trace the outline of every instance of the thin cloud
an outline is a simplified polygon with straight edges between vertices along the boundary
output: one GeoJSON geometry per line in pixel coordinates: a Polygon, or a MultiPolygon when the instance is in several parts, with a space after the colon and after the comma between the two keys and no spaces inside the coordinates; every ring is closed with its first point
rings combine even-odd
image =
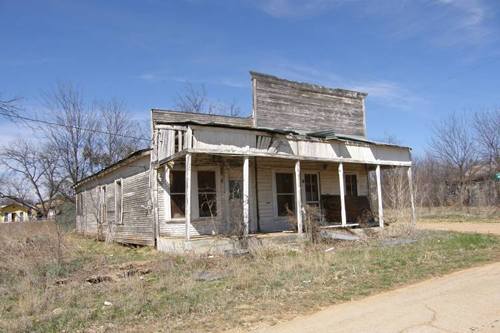
{"type": "Polygon", "coordinates": [[[404,1],[400,0],[382,1],[334,0],[313,0],[309,1],[295,0],[260,0],[253,3],[259,10],[275,18],[302,18],[323,15],[335,11],[339,12],[341,5],[350,6],[356,13],[378,19],[387,30],[387,35],[394,38],[405,39],[420,37],[425,39],[437,46],[448,47],[460,45],[478,45],[493,39],[495,30],[491,24],[494,14],[493,9],[486,5],[483,0],[424,0],[404,1]]]}
{"type": "Polygon", "coordinates": [[[295,64],[284,61],[276,61],[275,65],[264,68],[264,72],[272,73],[280,77],[292,80],[318,84],[333,88],[343,88],[368,93],[368,98],[373,101],[391,108],[405,110],[409,110],[413,108],[415,104],[424,102],[419,96],[399,83],[386,80],[367,80],[361,79],[357,80],[347,79],[336,73],[326,70],[319,70],[315,67],[301,64],[295,64]]]}
{"type": "Polygon", "coordinates": [[[294,18],[299,17],[314,16],[331,9],[335,6],[343,2],[342,0],[312,0],[308,1],[300,0],[260,0],[255,2],[258,8],[269,15],[278,18],[294,18]]]}

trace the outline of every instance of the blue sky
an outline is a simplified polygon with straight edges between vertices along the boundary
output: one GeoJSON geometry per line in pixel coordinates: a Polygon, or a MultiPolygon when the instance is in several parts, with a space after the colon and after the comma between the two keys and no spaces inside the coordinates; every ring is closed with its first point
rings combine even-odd
{"type": "MultiPolygon", "coordinates": [[[[340,0],[265,0],[221,1],[216,0],[142,1],[46,1],[0,0],[0,92],[4,97],[21,96],[25,107],[32,112],[43,111],[41,95],[60,82],[70,82],[81,88],[88,99],[118,98],[126,102],[132,118],[148,119],[151,107],[172,108],[175,104],[175,98],[187,82],[205,85],[211,99],[215,101],[235,101],[246,115],[251,112],[251,90],[248,70],[255,70],[290,79],[367,92],[367,118],[368,136],[374,140],[394,135],[403,144],[413,146],[416,154],[422,153],[429,139],[432,123],[452,112],[470,112],[499,106],[500,87],[499,2],[492,0],[386,0],[382,1],[340,0]]],[[[2,143],[14,137],[17,131],[1,119],[0,136],[2,143]]]]}

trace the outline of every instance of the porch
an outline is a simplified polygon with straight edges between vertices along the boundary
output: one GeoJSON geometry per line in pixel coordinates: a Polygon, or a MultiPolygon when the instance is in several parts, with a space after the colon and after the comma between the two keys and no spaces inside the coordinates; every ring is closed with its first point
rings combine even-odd
{"type": "Polygon", "coordinates": [[[337,160],[321,160],[309,158],[290,158],[286,156],[266,156],[251,154],[197,151],[193,149],[184,149],[158,164],[156,195],[158,202],[157,248],[172,252],[189,250],[194,246],[222,248],[237,248],[232,238],[212,237],[226,235],[260,240],[263,234],[285,234],[289,237],[300,237],[303,232],[308,208],[317,209],[321,226],[326,229],[346,228],[374,226],[384,228],[381,180],[381,169],[388,167],[408,167],[409,182],[411,177],[411,167],[386,163],[365,163],[337,160]],[[369,191],[376,191],[376,200],[370,200],[369,191]],[[375,182],[370,183],[369,173],[375,173],[375,182]]]}

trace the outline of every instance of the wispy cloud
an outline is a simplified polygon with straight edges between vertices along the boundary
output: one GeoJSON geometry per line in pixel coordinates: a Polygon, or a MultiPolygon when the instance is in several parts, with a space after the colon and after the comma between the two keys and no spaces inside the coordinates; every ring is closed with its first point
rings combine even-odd
{"type": "Polygon", "coordinates": [[[314,16],[331,9],[335,6],[345,1],[346,0],[311,0],[307,1],[301,0],[259,0],[254,2],[257,6],[257,7],[269,15],[279,18],[288,17],[297,17],[314,16]]]}
{"type": "Polygon", "coordinates": [[[350,89],[363,92],[368,93],[369,99],[385,106],[402,110],[408,110],[414,107],[415,104],[423,101],[418,95],[400,83],[387,80],[353,79],[348,79],[334,72],[326,70],[319,70],[315,67],[301,64],[295,64],[284,61],[276,61],[272,68],[263,67],[264,71],[268,71],[274,73],[278,76],[289,79],[299,81],[320,84],[328,87],[350,89]]]}
{"type": "Polygon", "coordinates": [[[206,84],[224,86],[234,88],[247,88],[251,85],[249,80],[245,81],[228,77],[218,77],[204,78],[200,77],[194,78],[163,73],[160,71],[158,72],[145,72],[135,77],[139,79],[148,82],[154,82],[171,81],[183,83],[187,83],[206,84]]]}
{"type": "Polygon", "coordinates": [[[258,9],[275,18],[301,18],[329,14],[350,9],[355,13],[368,16],[379,20],[381,26],[385,26],[388,35],[397,38],[409,38],[420,37],[430,41],[435,45],[449,47],[449,46],[479,44],[487,41],[494,36],[494,30],[491,24],[494,11],[482,0],[398,0],[376,1],[346,0],[313,0],[309,1],[295,0],[258,0],[253,3],[258,9]]]}

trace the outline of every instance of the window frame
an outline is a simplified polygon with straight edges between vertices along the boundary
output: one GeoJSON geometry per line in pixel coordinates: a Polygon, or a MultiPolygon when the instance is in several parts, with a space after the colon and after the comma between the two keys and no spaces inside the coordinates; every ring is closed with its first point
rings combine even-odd
{"type": "MultiPolygon", "coordinates": [[[[220,166],[192,166],[191,188],[192,186],[191,195],[191,214],[192,222],[198,220],[202,221],[211,219],[211,217],[199,217],[199,209],[198,176],[198,171],[215,171],[216,201],[216,214],[213,218],[220,219],[222,215],[222,202],[221,197],[222,195],[220,166]]],[[[181,171],[185,172],[185,168],[173,169],[166,168],[164,172],[165,184],[165,199],[164,203],[165,207],[165,223],[174,222],[181,222],[185,221],[185,217],[173,218],[171,210],[171,198],[170,173],[173,171],[181,171]]]]}
{"type": "Polygon", "coordinates": [[[184,174],[184,179],[185,177],[185,169],[168,169],[168,172],[166,172],[166,176],[164,176],[169,178],[165,180],[169,182],[168,183],[168,194],[166,197],[167,204],[168,206],[168,210],[166,211],[167,217],[167,221],[184,221],[185,219],[185,206],[184,209],[184,216],[180,217],[173,217],[172,214],[172,195],[183,195],[185,200],[186,193],[185,190],[185,185],[184,188],[184,192],[178,192],[172,193],[171,188],[172,190],[171,182],[172,184],[170,177],[172,177],[172,172],[183,172],[184,174]]]}
{"type": "Polygon", "coordinates": [[[296,195],[295,190],[296,189],[294,169],[290,168],[277,169],[273,170],[272,175],[272,180],[273,202],[273,212],[274,218],[281,219],[287,219],[289,215],[279,215],[278,195],[291,195],[292,193],[278,193],[277,190],[277,182],[276,184],[277,179],[276,174],[291,174],[292,178],[293,189],[293,205],[294,203],[293,211],[295,212],[296,199],[296,195]]]}
{"type": "Polygon", "coordinates": [[[202,219],[205,218],[217,218],[219,215],[218,189],[217,183],[218,179],[216,170],[212,170],[208,169],[207,170],[199,169],[197,170],[196,171],[196,196],[198,200],[197,201],[197,217],[202,219]],[[201,216],[200,214],[201,210],[200,195],[203,195],[201,194],[214,195],[215,195],[215,214],[212,216],[201,216]],[[199,183],[199,173],[202,172],[208,172],[213,173],[214,179],[214,187],[215,187],[213,192],[207,191],[200,192],[199,183]]]}
{"type": "MultiPolygon", "coordinates": [[[[344,190],[345,196],[359,197],[359,177],[358,173],[354,172],[344,172],[344,190]],[[348,191],[347,182],[347,176],[354,176],[356,179],[356,195],[354,195],[350,194],[350,191],[348,191]]],[[[351,185],[351,189],[352,191],[352,187],[351,185]]]]}
{"type": "Polygon", "coordinates": [[[305,171],[304,171],[301,178],[302,180],[303,188],[302,193],[302,197],[303,205],[306,205],[310,203],[317,204],[320,209],[321,209],[321,183],[320,172],[318,171],[313,171],[307,170],[305,171]],[[308,201],[307,199],[306,178],[307,175],[312,175],[316,176],[317,190],[318,196],[318,200],[314,201],[308,201]]]}

